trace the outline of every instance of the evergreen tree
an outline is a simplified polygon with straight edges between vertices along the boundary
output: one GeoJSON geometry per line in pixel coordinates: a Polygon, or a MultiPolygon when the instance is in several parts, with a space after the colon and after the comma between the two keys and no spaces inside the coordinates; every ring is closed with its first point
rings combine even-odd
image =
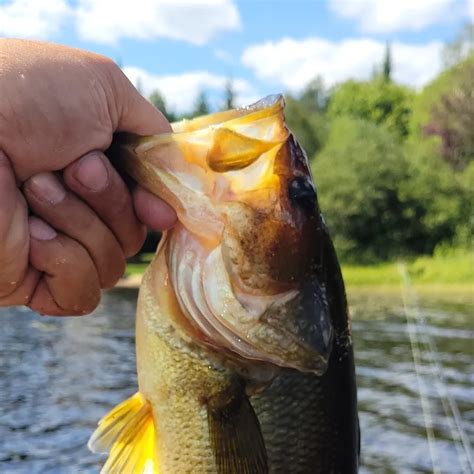
{"type": "Polygon", "coordinates": [[[192,116],[195,117],[208,114],[210,113],[210,109],[207,98],[206,92],[203,89],[199,94],[196,101],[193,112],[192,111],[192,116]]]}
{"type": "Polygon", "coordinates": [[[385,55],[383,63],[382,72],[382,76],[385,82],[390,82],[391,80],[392,67],[391,50],[390,45],[391,44],[387,43],[385,51],[385,55]]]}
{"type": "Polygon", "coordinates": [[[156,89],[149,97],[149,101],[159,110],[161,111],[168,121],[172,122],[177,120],[176,114],[172,111],[168,110],[165,100],[161,93],[156,89]]]}
{"type": "Polygon", "coordinates": [[[232,79],[229,78],[226,83],[225,85],[224,96],[224,106],[223,110],[227,110],[235,108],[235,92],[232,79]]]}

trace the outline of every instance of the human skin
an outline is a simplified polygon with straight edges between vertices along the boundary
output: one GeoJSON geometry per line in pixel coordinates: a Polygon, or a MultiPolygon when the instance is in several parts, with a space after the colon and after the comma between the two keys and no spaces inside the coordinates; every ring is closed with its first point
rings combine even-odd
{"type": "Polygon", "coordinates": [[[142,135],[157,134],[169,131],[171,127],[162,114],[141,96],[121,71],[110,59],[91,53],[49,43],[7,39],[0,39],[0,306],[25,305],[42,314],[61,315],[87,314],[96,307],[100,299],[100,289],[113,286],[124,272],[125,258],[139,251],[146,234],[146,225],[160,231],[172,226],[175,220],[174,211],[165,203],[137,186],[131,192],[104,153],[112,141],[114,132],[126,131],[142,135]]]}

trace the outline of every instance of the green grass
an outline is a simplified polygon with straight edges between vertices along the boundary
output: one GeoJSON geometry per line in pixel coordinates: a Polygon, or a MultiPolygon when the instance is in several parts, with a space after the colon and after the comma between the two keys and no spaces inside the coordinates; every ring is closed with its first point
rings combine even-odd
{"type": "MultiPolygon", "coordinates": [[[[422,256],[403,262],[406,266],[411,283],[416,285],[433,284],[447,284],[474,285],[474,252],[462,251],[453,251],[444,255],[431,256],[422,256]]],[[[398,268],[398,262],[386,263],[366,266],[362,265],[343,265],[342,269],[345,282],[347,286],[386,285],[400,285],[402,281],[398,268]]]]}
{"type": "Polygon", "coordinates": [[[139,255],[138,261],[127,262],[127,268],[126,266],[125,276],[138,275],[142,275],[151,261],[154,255],[153,253],[144,253],[139,255]]]}
{"type": "MultiPolygon", "coordinates": [[[[430,257],[425,255],[404,262],[407,268],[411,283],[417,285],[429,285],[434,287],[438,284],[460,285],[465,286],[474,285],[474,252],[460,251],[453,251],[447,254],[430,257]]],[[[367,265],[342,265],[342,270],[345,282],[348,287],[367,286],[399,286],[402,282],[397,261],[379,264],[367,265]]],[[[154,254],[145,254],[140,257],[140,261],[127,264],[126,276],[143,274],[154,254]]]]}

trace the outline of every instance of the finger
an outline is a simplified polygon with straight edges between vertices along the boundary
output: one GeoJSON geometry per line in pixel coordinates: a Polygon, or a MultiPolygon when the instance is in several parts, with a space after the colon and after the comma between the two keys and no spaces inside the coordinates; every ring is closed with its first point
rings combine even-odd
{"type": "Polygon", "coordinates": [[[146,236],[146,230],[143,224],[136,217],[130,193],[128,189],[120,176],[103,153],[97,151],[89,153],[67,167],[63,174],[65,184],[92,208],[107,225],[120,243],[126,257],[133,255],[139,251],[146,236]]]}
{"type": "Polygon", "coordinates": [[[176,212],[166,203],[141,187],[137,187],[133,193],[133,197],[135,209],[138,219],[151,229],[162,231],[170,228],[176,223],[176,212]]]}
{"type": "Polygon", "coordinates": [[[20,285],[26,273],[28,264],[29,236],[27,222],[27,207],[22,195],[17,187],[15,177],[9,161],[5,154],[0,151],[0,298],[2,299],[16,291],[20,285]]]}
{"type": "Polygon", "coordinates": [[[44,220],[57,230],[81,244],[88,252],[96,266],[102,288],[112,287],[124,273],[125,265],[125,259],[121,246],[111,231],[99,218],[91,208],[72,193],[67,191],[52,173],[41,173],[29,179],[24,186],[24,193],[29,205],[36,215],[44,220]]]}
{"type": "Polygon", "coordinates": [[[74,240],[64,235],[58,233],[42,220],[35,217],[29,217],[30,243],[30,262],[34,268],[44,273],[32,296],[28,306],[32,309],[42,314],[57,315],[79,315],[89,313],[98,305],[100,298],[100,286],[99,277],[93,261],[85,248],[74,240]]]}
{"type": "Polygon", "coordinates": [[[0,296],[0,307],[7,306],[21,306],[28,305],[41,277],[41,272],[31,267],[28,267],[24,275],[14,290],[5,296],[0,296]]]}

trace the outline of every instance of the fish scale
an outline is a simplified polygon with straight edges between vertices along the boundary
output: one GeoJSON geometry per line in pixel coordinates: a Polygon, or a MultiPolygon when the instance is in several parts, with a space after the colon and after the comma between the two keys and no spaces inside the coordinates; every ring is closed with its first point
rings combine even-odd
{"type": "Polygon", "coordinates": [[[156,255],[146,272],[139,293],[136,326],[138,392],[102,419],[89,444],[93,450],[110,452],[101,473],[140,474],[265,474],[269,473],[322,474],[351,474],[357,472],[359,445],[354,362],[344,285],[334,249],[321,214],[305,153],[284,123],[284,99],[276,95],[247,108],[217,113],[172,125],[176,133],[147,137],[120,135],[108,153],[114,162],[144,187],[168,202],[176,210],[179,224],[163,235],[156,255]]]}

